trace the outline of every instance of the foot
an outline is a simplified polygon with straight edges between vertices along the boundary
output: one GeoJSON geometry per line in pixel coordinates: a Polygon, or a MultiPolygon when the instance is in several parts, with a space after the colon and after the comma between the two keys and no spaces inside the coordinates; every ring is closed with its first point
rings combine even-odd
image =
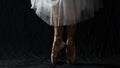
{"type": "Polygon", "coordinates": [[[66,56],[67,60],[66,60],[68,64],[75,64],[76,49],[75,43],[72,39],[68,39],[66,43],[66,48],[67,46],[66,51],[66,56]]]}
{"type": "Polygon", "coordinates": [[[56,38],[53,43],[51,54],[51,60],[52,64],[56,64],[57,63],[57,59],[58,55],[60,52],[65,46],[65,42],[63,42],[63,41],[60,37],[56,37],[56,38]]]}

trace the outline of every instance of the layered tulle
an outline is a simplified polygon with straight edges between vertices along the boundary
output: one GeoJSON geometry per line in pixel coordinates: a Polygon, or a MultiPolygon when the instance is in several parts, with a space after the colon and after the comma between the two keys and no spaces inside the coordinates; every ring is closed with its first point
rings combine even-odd
{"type": "Polygon", "coordinates": [[[80,21],[82,21],[92,17],[94,17],[94,12],[99,10],[99,8],[102,8],[101,0],[31,0],[31,6],[32,4],[31,8],[35,10],[36,14],[41,18],[48,24],[52,26],[59,26],[70,25],[78,23],[80,21]]]}

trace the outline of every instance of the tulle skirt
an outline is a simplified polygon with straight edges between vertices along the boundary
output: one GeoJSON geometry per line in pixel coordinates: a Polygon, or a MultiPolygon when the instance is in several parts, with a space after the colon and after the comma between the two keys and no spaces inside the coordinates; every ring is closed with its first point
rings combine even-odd
{"type": "Polygon", "coordinates": [[[102,8],[102,4],[101,0],[31,0],[31,8],[36,12],[37,16],[41,18],[43,20],[48,24],[52,26],[62,26],[75,24],[81,21],[94,17],[94,12],[99,10],[99,8],[102,8]]]}

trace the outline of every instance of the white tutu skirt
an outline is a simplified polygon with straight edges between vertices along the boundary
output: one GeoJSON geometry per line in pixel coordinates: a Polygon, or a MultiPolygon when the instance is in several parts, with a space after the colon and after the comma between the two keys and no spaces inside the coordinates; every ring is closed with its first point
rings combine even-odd
{"type": "Polygon", "coordinates": [[[31,8],[34,9],[37,15],[38,16],[42,19],[48,24],[52,26],[62,26],[75,24],[79,22],[90,18],[94,16],[94,12],[99,10],[99,8],[102,8],[101,0],[31,0],[31,6],[32,4],[31,8]]]}

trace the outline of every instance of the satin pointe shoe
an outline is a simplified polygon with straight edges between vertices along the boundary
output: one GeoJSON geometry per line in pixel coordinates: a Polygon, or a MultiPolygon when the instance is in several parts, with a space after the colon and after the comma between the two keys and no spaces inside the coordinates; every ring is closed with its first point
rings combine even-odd
{"type": "Polygon", "coordinates": [[[66,46],[66,62],[69,64],[75,64],[76,51],[76,49],[75,42],[68,40],[67,39],[66,46]]]}
{"type": "Polygon", "coordinates": [[[51,62],[52,64],[56,64],[57,62],[58,56],[60,53],[63,48],[64,50],[65,44],[65,43],[61,38],[57,37],[57,38],[53,43],[51,54],[51,62]]]}

